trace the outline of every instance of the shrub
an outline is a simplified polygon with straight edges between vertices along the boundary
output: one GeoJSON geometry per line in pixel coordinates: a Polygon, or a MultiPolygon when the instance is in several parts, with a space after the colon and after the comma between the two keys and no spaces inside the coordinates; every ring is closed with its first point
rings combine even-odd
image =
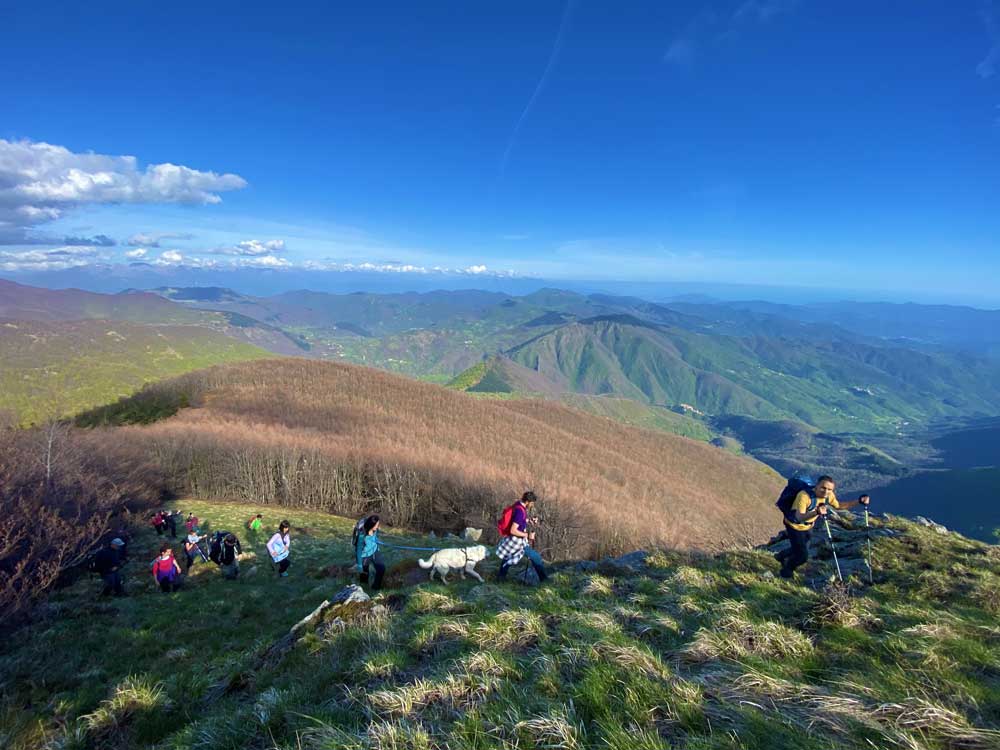
{"type": "Polygon", "coordinates": [[[23,614],[67,573],[80,565],[108,536],[108,532],[123,527],[135,511],[151,506],[169,492],[164,474],[135,447],[106,431],[80,431],[54,421],[41,428],[0,431],[0,608],[8,619],[23,614]]]}

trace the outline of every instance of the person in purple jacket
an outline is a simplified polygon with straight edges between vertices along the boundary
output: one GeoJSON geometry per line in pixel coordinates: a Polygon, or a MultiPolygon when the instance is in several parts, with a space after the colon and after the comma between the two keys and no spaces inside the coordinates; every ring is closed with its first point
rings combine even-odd
{"type": "Polygon", "coordinates": [[[501,566],[498,575],[498,580],[504,580],[510,567],[515,565],[526,555],[538,576],[539,582],[545,581],[547,577],[541,556],[531,545],[535,538],[535,533],[527,531],[529,515],[538,499],[533,491],[526,491],[520,500],[505,510],[500,526],[501,539],[496,549],[496,554],[501,560],[501,566]]]}

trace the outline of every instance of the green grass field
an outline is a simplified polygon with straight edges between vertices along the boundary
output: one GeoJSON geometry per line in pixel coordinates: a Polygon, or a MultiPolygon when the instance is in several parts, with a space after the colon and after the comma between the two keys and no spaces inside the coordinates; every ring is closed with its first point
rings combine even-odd
{"type": "MultiPolygon", "coordinates": [[[[238,581],[223,581],[213,566],[198,563],[185,590],[168,596],[155,590],[146,567],[159,541],[151,529],[137,534],[129,574],[130,598],[98,601],[99,581],[85,578],[55,594],[32,625],[11,633],[0,647],[3,703],[0,715],[0,744],[6,748],[455,748],[982,748],[1000,747],[1000,549],[893,519],[903,535],[876,543],[877,586],[846,596],[775,579],[777,564],[766,551],[734,551],[713,557],[654,553],[638,574],[607,566],[586,573],[566,565],[542,588],[492,583],[493,560],[479,568],[489,582],[395,584],[376,598],[382,609],[356,604],[334,610],[281,658],[268,649],[295,623],[350,580],[327,576],[328,566],[349,563],[349,520],[288,510],[294,533],[291,577],[277,579],[264,558],[263,539],[244,548],[258,553],[238,581]]],[[[240,530],[256,507],[184,502],[212,529],[240,530]]],[[[416,553],[394,551],[389,565],[411,561],[416,553]]],[[[263,507],[269,529],[286,513],[263,507]]],[[[389,531],[387,537],[425,547],[427,542],[389,531]]],[[[829,573],[829,561],[817,561],[811,573],[829,573]]]]}
{"type": "Polygon", "coordinates": [[[49,418],[69,416],[132,394],[147,383],[218,364],[275,356],[260,348],[228,337],[221,333],[196,326],[154,326],[115,321],[85,321],[55,323],[21,321],[0,323],[0,412],[9,410],[21,424],[37,423],[49,418]]]}

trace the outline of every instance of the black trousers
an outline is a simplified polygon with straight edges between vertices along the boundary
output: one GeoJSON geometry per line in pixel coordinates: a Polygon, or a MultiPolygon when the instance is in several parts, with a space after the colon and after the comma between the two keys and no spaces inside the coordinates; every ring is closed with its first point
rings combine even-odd
{"type": "Polygon", "coordinates": [[[124,591],[121,575],[118,571],[113,571],[102,575],[102,579],[104,583],[104,587],[101,593],[102,597],[113,593],[117,596],[123,595],[124,591]]]}
{"type": "Polygon", "coordinates": [[[283,573],[287,572],[288,568],[290,564],[290,560],[287,556],[285,559],[281,560],[278,564],[278,573],[279,575],[283,573]]]}
{"type": "Polygon", "coordinates": [[[372,555],[362,559],[362,568],[364,576],[368,576],[368,570],[370,565],[374,567],[375,573],[375,577],[372,586],[373,590],[380,590],[386,568],[380,552],[377,551],[372,555]]]}
{"type": "Polygon", "coordinates": [[[807,562],[809,558],[809,544],[811,536],[811,530],[801,531],[786,526],[786,535],[791,545],[787,555],[783,556],[783,565],[779,575],[785,578],[792,578],[795,569],[807,562]]]}

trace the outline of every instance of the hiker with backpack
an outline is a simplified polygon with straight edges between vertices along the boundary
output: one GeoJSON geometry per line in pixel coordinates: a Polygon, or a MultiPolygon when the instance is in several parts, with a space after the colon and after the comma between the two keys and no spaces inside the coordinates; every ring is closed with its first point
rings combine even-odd
{"type": "Polygon", "coordinates": [[[166,524],[164,511],[160,510],[152,517],[151,523],[159,536],[163,535],[166,528],[166,524]]]}
{"type": "Polygon", "coordinates": [[[241,546],[235,535],[228,531],[222,530],[218,530],[213,533],[209,545],[209,559],[217,565],[221,566],[224,564],[222,560],[225,547],[225,542],[227,538],[232,537],[237,554],[242,552],[241,546]]]}
{"type": "Polygon", "coordinates": [[[219,563],[224,579],[233,580],[237,578],[239,574],[239,556],[242,552],[240,543],[237,537],[232,533],[226,533],[222,541],[219,563]]]}
{"type": "Polygon", "coordinates": [[[93,570],[101,575],[104,585],[101,595],[103,597],[112,594],[116,596],[123,596],[127,595],[125,591],[121,574],[121,569],[127,560],[127,556],[125,552],[125,542],[120,538],[116,537],[108,542],[106,546],[96,553],[93,560],[93,570]]]}
{"type": "Polygon", "coordinates": [[[171,538],[176,539],[177,537],[177,517],[181,515],[180,511],[174,510],[164,511],[164,521],[168,529],[169,529],[171,538]]]}
{"type": "Polygon", "coordinates": [[[290,525],[287,520],[282,520],[279,525],[278,530],[270,539],[267,543],[266,548],[273,562],[278,565],[277,570],[279,577],[288,577],[290,537],[289,533],[290,525]]]}
{"type": "Polygon", "coordinates": [[[199,524],[199,518],[192,513],[189,513],[187,518],[185,521],[185,526],[188,530],[189,534],[193,532],[198,528],[199,524]]]}
{"type": "Polygon", "coordinates": [[[786,537],[790,543],[790,547],[777,554],[776,559],[783,564],[779,576],[788,579],[793,578],[795,570],[809,560],[809,544],[812,530],[817,519],[821,518],[828,523],[826,518],[830,508],[847,510],[860,504],[866,506],[870,503],[870,497],[864,494],[854,501],[839,501],[835,494],[835,483],[832,477],[823,474],[814,484],[806,477],[792,476],[775,505],[783,512],[786,537]]]}
{"type": "Polygon", "coordinates": [[[171,593],[178,590],[180,586],[181,569],[169,544],[165,543],[160,546],[160,555],[152,562],[152,574],[154,579],[163,593],[171,593]]]}
{"type": "Polygon", "coordinates": [[[541,555],[531,546],[536,534],[527,530],[530,513],[537,501],[535,493],[527,490],[522,496],[520,500],[504,509],[497,526],[501,539],[496,548],[496,554],[501,560],[501,566],[497,576],[500,581],[505,580],[509,568],[518,563],[526,555],[537,574],[540,583],[545,581],[547,576],[541,555]]]}
{"type": "Polygon", "coordinates": [[[190,574],[190,570],[195,561],[196,556],[200,556],[205,562],[208,562],[208,558],[200,546],[200,541],[206,537],[197,535],[197,528],[194,528],[188,535],[183,544],[186,557],[186,565],[185,572],[190,574]]]}
{"type": "Polygon", "coordinates": [[[356,524],[353,534],[353,544],[355,549],[357,568],[362,582],[367,582],[369,567],[374,567],[375,575],[372,585],[373,590],[380,590],[386,567],[379,549],[382,543],[379,539],[380,517],[374,514],[363,519],[356,524]]]}

